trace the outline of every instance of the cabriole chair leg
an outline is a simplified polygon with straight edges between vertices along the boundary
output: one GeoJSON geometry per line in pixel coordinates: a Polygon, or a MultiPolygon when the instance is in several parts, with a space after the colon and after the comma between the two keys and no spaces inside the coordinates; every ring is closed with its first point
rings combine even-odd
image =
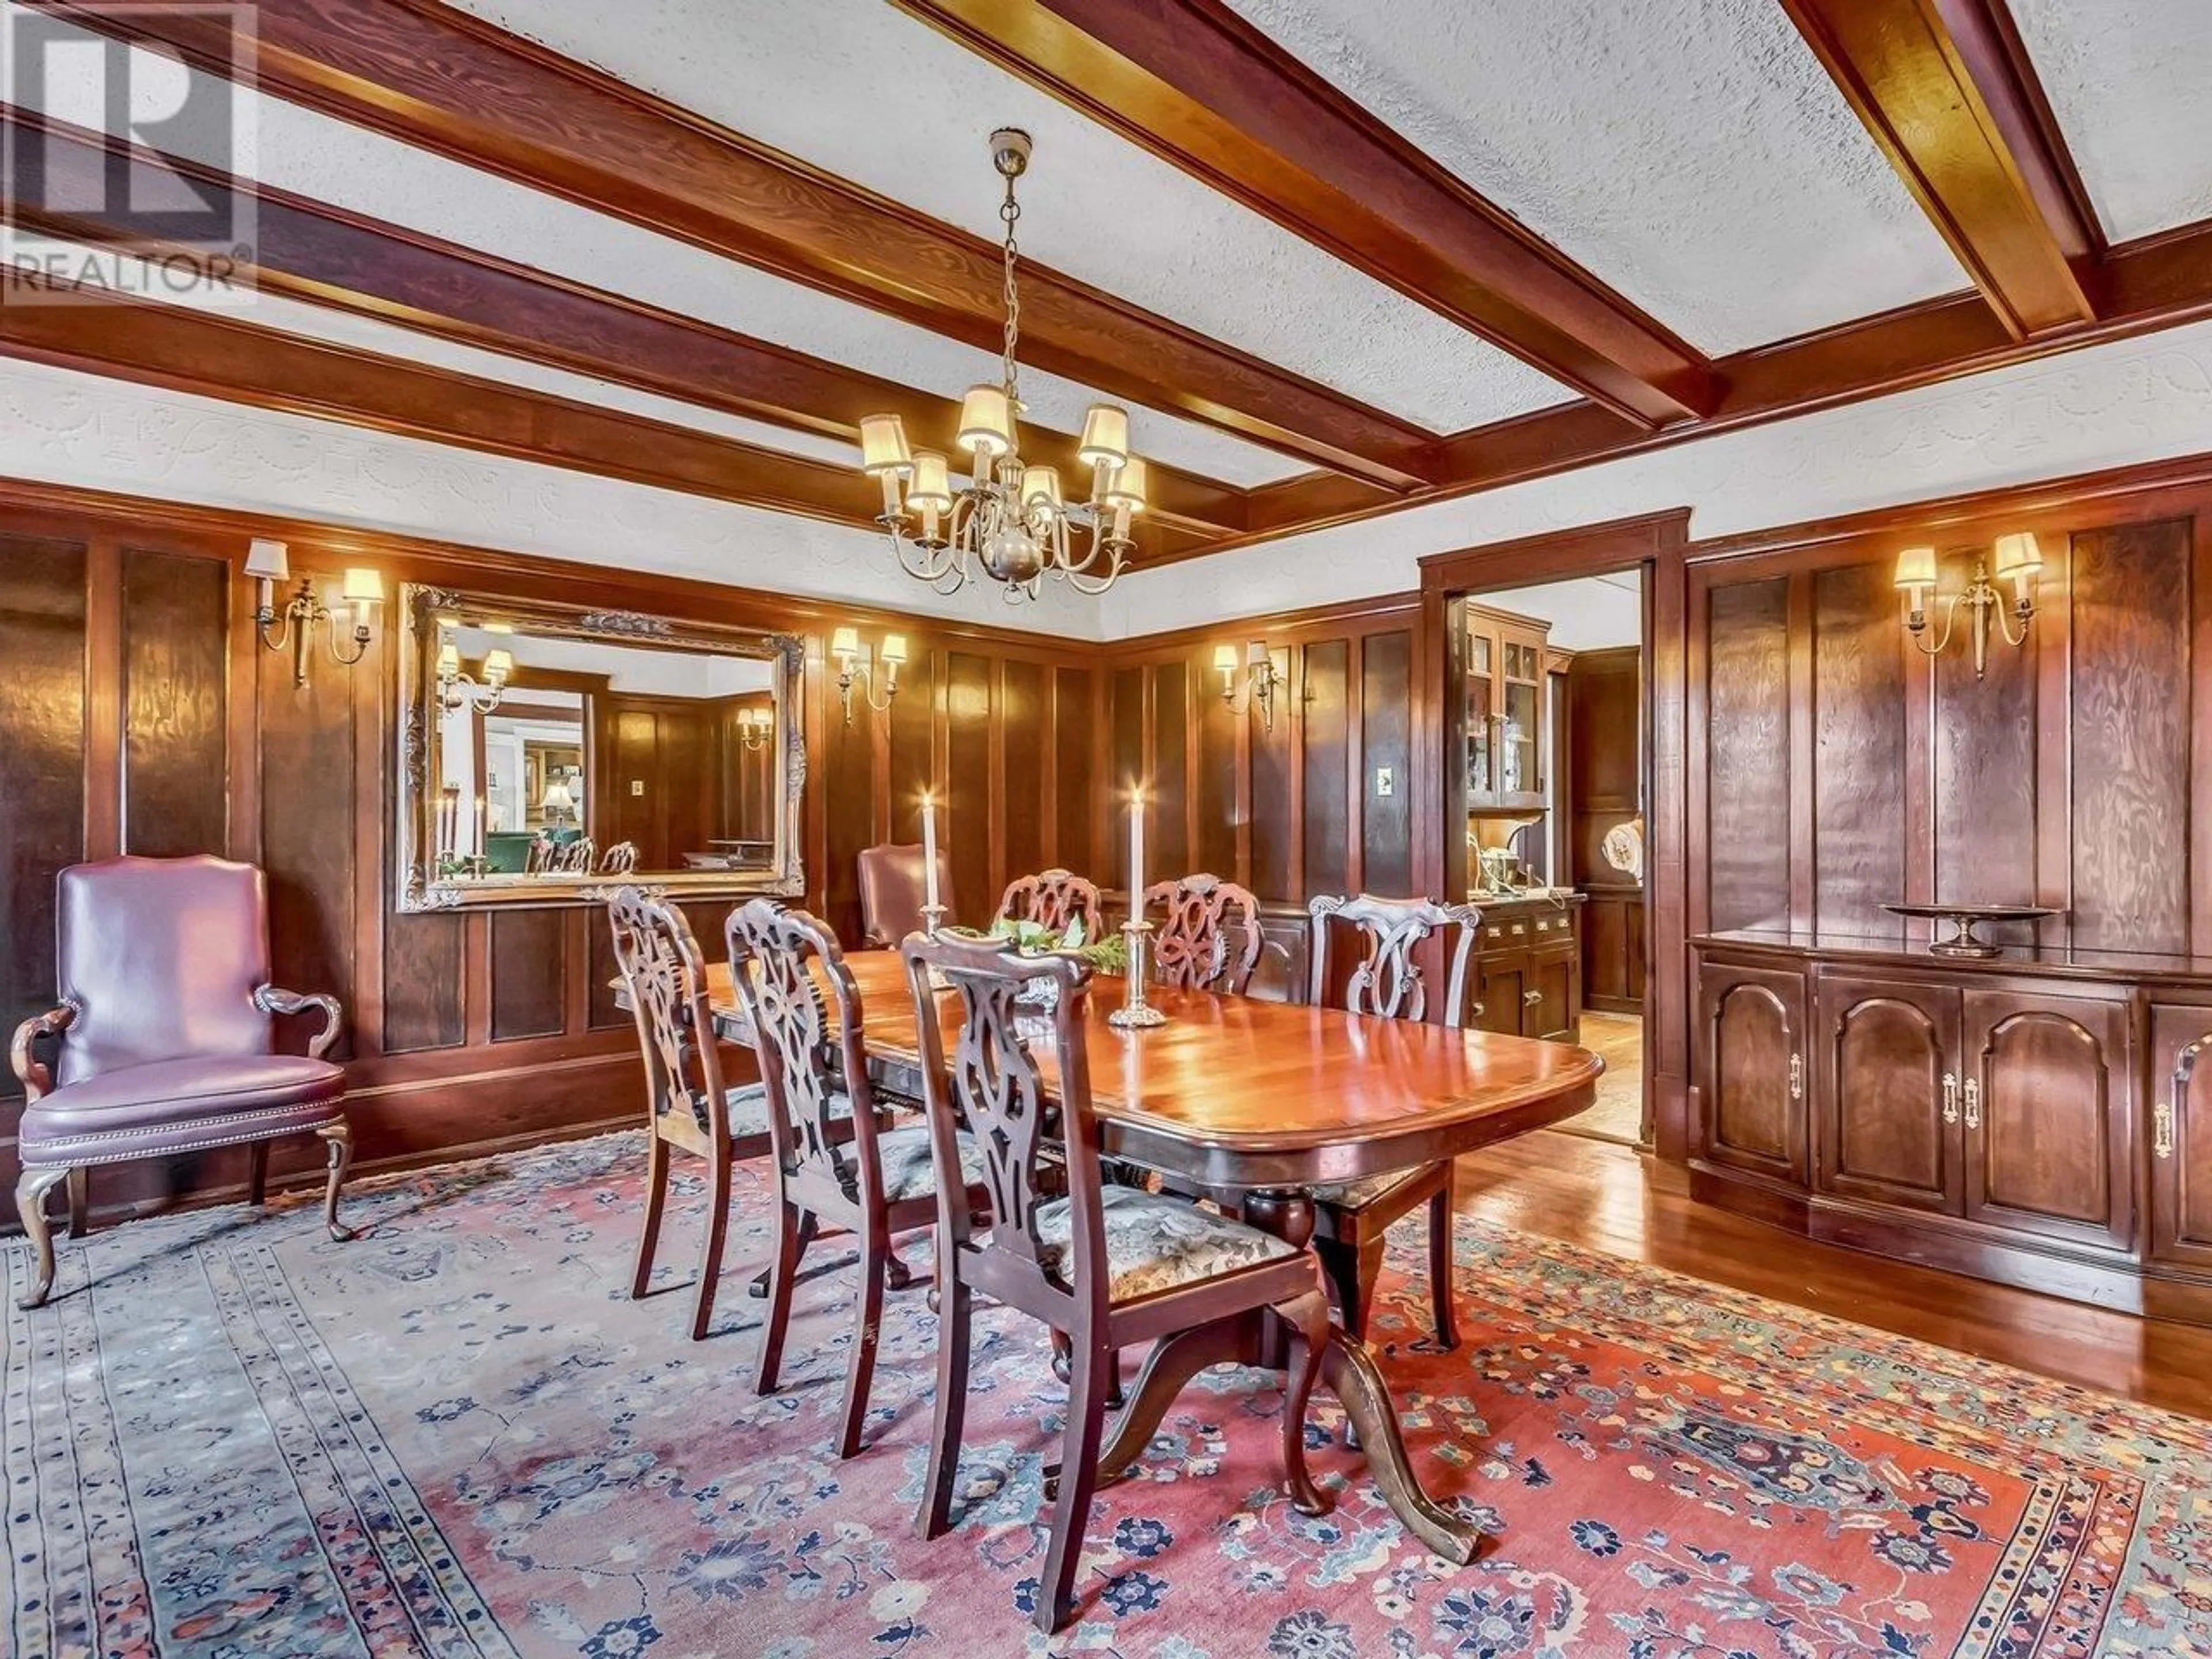
{"type": "Polygon", "coordinates": [[[33,1284],[18,1303],[19,1308],[27,1311],[43,1305],[50,1294],[55,1273],[55,1261],[51,1224],[45,1209],[46,1196],[73,1173],[67,1169],[26,1169],[21,1174],[16,1189],[17,1211],[33,1251],[33,1284]]]}
{"type": "Polygon", "coordinates": [[[339,1197],[351,1165],[352,1143],[349,1124],[342,1121],[321,1127],[316,1133],[326,1144],[327,1179],[324,1207],[324,1221],[329,1237],[335,1242],[345,1242],[354,1237],[354,1230],[341,1224],[337,1217],[339,1197]]]}

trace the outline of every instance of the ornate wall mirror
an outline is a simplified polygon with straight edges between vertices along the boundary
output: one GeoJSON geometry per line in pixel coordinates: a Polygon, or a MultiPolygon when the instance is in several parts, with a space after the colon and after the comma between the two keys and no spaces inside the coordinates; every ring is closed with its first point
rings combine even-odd
{"type": "Polygon", "coordinates": [[[804,651],[799,637],[409,584],[402,587],[396,892],[401,910],[600,901],[615,884],[634,880],[684,896],[804,892],[799,817],[805,758],[799,708],[804,651]]]}

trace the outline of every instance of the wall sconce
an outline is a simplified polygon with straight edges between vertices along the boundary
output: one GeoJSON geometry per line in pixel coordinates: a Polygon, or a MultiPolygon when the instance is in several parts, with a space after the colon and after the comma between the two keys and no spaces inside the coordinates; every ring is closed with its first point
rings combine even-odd
{"type": "Polygon", "coordinates": [[[1907,595],[1905,627],[1921,653],[1934,659],[1948,647],[1961,605],[1970,610],[1969,638],[1977,680],[1985,678],[1990,639],[1993,625],[2009,646],[2017,648],[2025,644],[2033,617],[2035,580],[2043,562],[2036,537],[2029,532],[1997,537],[1993,551],[1996,579],[2012,582],[2014,596],[2008,605],[1990,580],[1989,562],[1978,555],[1972,580],[1962,592],[1939,597],[1944,614],[1941,632],[1930,642],[1928,599],[1938,580],[1938,552],[1933,546],[1908,547],[1899,555],[1893,584],[1907,595]]]}
{"type": "Polygon", "coordinates": [[[877,714],[886,714],[897,691],[897,669],[908,659],[904,635],[894,633],[884,635],[879,653],[883,672],[880,687],[876,684],[874,676],[875,661],[853,627],[839,627],[834,630],[830,652],[837,659],[840,669],[837,683],[846,726],[853,725],[854,683],[859,682],[864,703],[877,714]]]}
{"type": "Polygon", "coordinates": [[[743,748],[746,752],[757,752],[767,746],[773,734],[773,715],[768,708],[741,708],[737,714],[737,732],[743,748]]]}
{"type": "Polygon", "coordinates": [[[1267,645],[1263,641],[1254,641],[1246,647],[1243,660],[1246,678],[1241,687],[1237,681],[1238,658],[1236,647],[1225,644],[1215,647],[1213,666],[1221,675],[1223,702],[1235,713],[1242,715],[1255,704],[1261,711],[1264,730],[1272,731],[1273,695],[1279,678],[1267,645]]]}
{"type": "Polygon", "coordinates": [[[258,583],[255,622],[261,644],[273,651],[292,650],[295,686],[306,686],[310,636],[316,627],[325,626],[330,654],[339,665],[349,666],[362,659],[371,638],[374,608],[384,601],[383,579],[375,569],[349,568],[343,574],[339,607],[334,612],[314,591],[313,579],[304,574],[280,615],[275,606],[275,586],[290,580],[287,544],[280,541],[256,538],[251,544],[244,573],[258,583]],[[349,654],[338,641],[349,611],[351,617],[352,648],[349,654]]]}
{"type": "Polygon", "coordinates": [[[471,706],[479,714],[489,714],[497,708],[515,666],[511,652],[502,647],[487,651],[482,666],[483,678],[479,681],[465,672],[457,644],[448,633],[441,641],[435,662],[436,682],[441,709],[448,714],[471,706]]]}

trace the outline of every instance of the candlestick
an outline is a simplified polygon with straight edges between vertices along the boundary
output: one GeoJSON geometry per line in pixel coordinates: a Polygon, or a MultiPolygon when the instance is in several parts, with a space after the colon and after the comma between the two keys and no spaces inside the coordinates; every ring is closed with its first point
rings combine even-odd
{"type": "Polygon", "coordinates": [[[1167,1015],[1146,1001],[1147,940],[1154,927],[1149,922],[1134,917],[1122,927],[1127,946],[1127,964],[1125,971],[1125,1000],[1122,1006],[1108,1013],[1109,1024],[1122,1029],[1154,1027],[1167,1024],[1167,1015]]]}
{"type": "Polygon", "coordinates": [[[1133,790],[1131,798],[1128,893],[1130,910],[1133,918],[1142,909],[1144,886],[1144,795],[1141,787],[1133,790]]]}
{"type": "Polygon", "coordinates": [[[485,797],[480,794],[476,798],[474,853],[481,856],[488,852],[486,829],[487,823],[487,804],[485,797]]]}
{"type": "Polygon", "coordinates": [[[925,918],[930,918],[927,932],[933,938],[937,931],[936,918],[941,918],[944,913],[939,888],[938,854],[935,805],[933,793],[925,790],[921,800],[923,844],[925,871],[925,918]]]}

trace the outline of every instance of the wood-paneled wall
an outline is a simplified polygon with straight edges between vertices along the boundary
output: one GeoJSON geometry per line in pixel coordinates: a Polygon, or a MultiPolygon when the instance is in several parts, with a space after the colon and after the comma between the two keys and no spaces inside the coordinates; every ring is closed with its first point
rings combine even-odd
{"type": "Polygon", "coordinates": [[[1693,748],[1692,930],[1777,929],[1892,939],[1925,938],[1881,908],[1895,901],[2047,904],[2066,914],[2039,927],[2044,945],[2179,956],[2212,951],[2212,848],[2200,803],[2212,799],[2212,479],[2190,465],[1897,511],[1697,548],[1691,580],[1693,707],[1705,741],[1693,748]],[[2021,649],[1993,638],[1986,678],[1977,680],[1963,634],[1932,661],[1908,641],[1891,574],[1899,548],[1933,542],[1954,589],[2001,532],[2034,531],[2045,553],[2033,624],[2021,649]]]}
{"type": "MultiPolygon", "coordinates": [[[[403,580],[538,596],[805,635],[808,642],[804,721],[811,761],[803,825],[810,899],[849,939],[860,932],[853,861],[860,848],[887,838],[918,839],[915,804],[925,783],[949,793],[959,916],[980,921],[1009,876],[1054,861],[1090,867],[1103,739],[1104,678],[1096,647],[760,593],[208,510],[27,485],[0,485],[0,1022],[7,1026],[52,1001],[54,874],[80,858],[212,851],[262,864],[270,875],[275,972],[280,983],[340,997],[361,1152],[370,1164],[451,1155],[630,1121],[640,1103],[633,1030],[605,988],[614,969],[601,913],[586,908],[405,916],[392,910],[388,853],[396,688],[387,629],[351,672],[319,656],[305,690],[292,687],[288,661],[257,647],[239,563],[252,535],[285,538],[299,571],[375,564],[395,597],[403,580]],[[907,635],[913,657],[887,721],[860,708],[847,727],[823,656],[829,629],[840,623],[907,635]]],[[[96,1173],[95,1207],[234,1186],[243,1176],[243,1155],[96,1173]]],[[[1,1079],[0,1180],[12,1184],[18,1093],[1,1079]]],[[[723,902],[693,907],[702,944],[717,954],[723,902]]],[[[313,1151],[278,1148],[278,1170],[299,1172],[313,1151]]]]}

